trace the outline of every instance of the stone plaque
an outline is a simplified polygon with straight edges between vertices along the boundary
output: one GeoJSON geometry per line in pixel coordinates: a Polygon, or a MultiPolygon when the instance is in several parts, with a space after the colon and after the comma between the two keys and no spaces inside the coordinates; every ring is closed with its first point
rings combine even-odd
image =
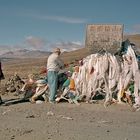
{"type": "Polygon", "coordinates": [[[109,52],[114,52],[119,46],[120,48],[123,38],[123,25],[113,24],[114,25],[110,24],[90,24],[92,25],[87,25],[86,34],[86,40],[85,44],[87,48],[88,48],[94,52],[97,52],[103,49],[109,52]]]}

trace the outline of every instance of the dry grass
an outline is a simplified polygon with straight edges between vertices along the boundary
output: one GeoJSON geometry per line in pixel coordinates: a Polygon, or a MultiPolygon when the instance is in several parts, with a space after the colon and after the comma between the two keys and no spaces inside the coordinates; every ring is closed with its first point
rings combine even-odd
{"type": "Polygon", "coordinates": [[[137,35],[126,35],[124,36],[124,40],[127,39],[131,40],[130,41],[130,42],[135,43],[139,48],[140,46],[140,34],[135,34],[137,35]]]}
{"type": "Polygon", "coordinates": [[[23,58],[25,59],[16,59],[5,62],[3,62],[3,71],[6,79],[8,78],[16,72],[22,77],[26,77],[28,74],[33,73],[38,73],[40,71],[41,67],[45,66],[46,64],[47,59],[43,58],[29,59],[23,58]]]}

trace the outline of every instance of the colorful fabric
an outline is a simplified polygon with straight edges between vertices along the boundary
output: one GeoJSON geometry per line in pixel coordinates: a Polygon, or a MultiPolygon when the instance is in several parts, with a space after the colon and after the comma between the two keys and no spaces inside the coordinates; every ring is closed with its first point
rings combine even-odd
{"type": "Polygon", "coordinates": [[[64,83],[62,87],[64,88],[69,86],[70,84],[70,79],[67,79],[64,83]]]}
{"type": "Polygon", "coordinates": [[[74,71],[78,73],[79,71],[79,66],[75,66],[74,71]]]}
{"type": "Polygon", "coordinates": [[[71,65],[70,68],[70,72],[73,73],[74,71],[73,65],[71,65]]]}
{"type": "Polygon", "coordinates": [[[74,79],[70,79],[70,87],[69,85],[70,89],[71,90],[75,90],[75,83],[74,79]]]}
{"type": "Polygon", "coordinates": [[[121,97],[123,97],[125,92],[124,87],[121,92],[121,97]]]}
{"type": "Polygon", "coordinates": [[[134,93],[134,84],[131,84],[129,87],[129,91],[132,93],[134,93]]]}

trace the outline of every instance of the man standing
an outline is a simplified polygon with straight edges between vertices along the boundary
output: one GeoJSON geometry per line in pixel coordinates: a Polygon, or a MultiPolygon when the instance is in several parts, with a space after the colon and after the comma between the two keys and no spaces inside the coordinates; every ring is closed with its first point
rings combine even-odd
{"type": "MultiPolygon", "coordinates": [[[[2,70],[1,63],[1,59],[0,62],[0,93],[1,95],[1,80],[5,78],[3,73],[2,70]]],[[[2,103],[2,100],[0,95],[0,104],[2,103]]]]}
{"type": "Polygon", "coordinates": [[[5,78],[4,77],[2,70],[1,63],[1,59],[0,61],[0,81],[5,78]]]}
{"type": "Polygon", "coordinates": [[[62,61],[59,56],[60,56],[61,52],[59,48],[55,48],[57,49],[54,49],[53,53],[48,57],[47,66],[47,71],[48,83],[50,91],[50,95],[49,100],[50,103],[54,103],[55,101],[55,97],[57,93],[58,79],[58,74],[59,70],[63,68],[64,66],[63,62],[62,61]]]}

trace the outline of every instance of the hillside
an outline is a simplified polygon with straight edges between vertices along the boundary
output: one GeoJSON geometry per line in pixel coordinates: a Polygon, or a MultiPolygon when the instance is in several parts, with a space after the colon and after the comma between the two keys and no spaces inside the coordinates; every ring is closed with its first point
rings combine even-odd
{"type": "MultiPolygon", "coordinates": [[[[90,54],[91,54],[90,50],[89,50],[86,48],[83,48],[73,51],[65,53],[62,55],[64,60],[69,62],[70,61],[74,61],[75,59],[78,60],[85,57],[90,54]]],[[[137,47],[140,48],[140,34],[135,34],[137,35],[124,35],[123,41],[124,40],[129,39],[130,41],[131,42],[135,44],[136,44],[137,47]]],[[[96,51],[96,48],[95,49],[96,51]]]]}
{"type": "Polygon", "coordinates": [[[90,54],[89,50],[86,48],[82,48],[74,51],[68,52],[62,54],[62,57],[65,62],[70,62],[75,60],[79,60],[85,57],[90,54]]]}
{"type": "Polygon", "coordinates": [[[140,47],[140,34],[135,34],[137,35],[124,35],[124,40],[129,39],[130,41],[131,42],[135,44],[136,44],[137,47],[140,47]]]}

